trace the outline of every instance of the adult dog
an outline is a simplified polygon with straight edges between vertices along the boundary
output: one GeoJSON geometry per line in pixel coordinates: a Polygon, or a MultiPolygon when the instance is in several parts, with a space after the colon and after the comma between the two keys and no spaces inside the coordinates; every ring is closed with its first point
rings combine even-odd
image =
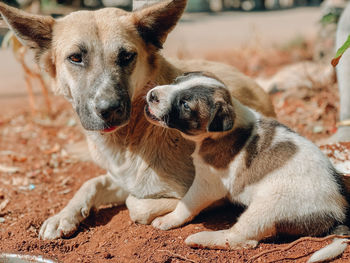
{"type": "Polygon", "coordinates": [[[42,239],[54,239],[72,234],[83,219],[88,216],[91,209],[106,204],[127,204],[132,220],[142,223],[149,223],[156,217],[172,211],[180,198],[184,196],[194,178],[194,167],[190,156],[194,149],[193,143],[185,140],[177,131],[167,130],[150,124],[144,117],[145,95],[151,87],[150,83],[163,84],[171,83],[176,77],[186,71],[200,70],[213,72],[227,84],[233,96],[246,105],[268,116],[274,116],[273,107],[267,95],[257,84],[231,67],[216,63],[200,61],[167,61],[159,52],[168,34],[177,23],[186,5],[186,0],[173,0],[160,3],[131,13],[115,8],[107,8],[96,11],[78,11],[57,20],[47,16],[31,15],[0,3],[0,12],[10,27],[22,42],[34,49],[38,63],[51,77],[56,91],[68,99],[77,113],[85,132],[91,154],[96,163],[107,170],[107,174],[87,181],[64,208],[57,214],[45,221],[39,234],[42,239]]]}

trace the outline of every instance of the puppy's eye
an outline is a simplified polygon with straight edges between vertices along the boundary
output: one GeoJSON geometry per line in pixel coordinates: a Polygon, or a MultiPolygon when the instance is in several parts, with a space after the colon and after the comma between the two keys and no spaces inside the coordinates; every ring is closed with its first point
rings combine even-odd
{"type": "Polygon", "coordinates": [[[188,103],[189,102],[183,101],[181,102],[184,109],[188,111],[192,110],[191,109],[188,103]]]}
{"type": "Polygon", "coordinates": [[[118,56],[118,60],[117,63],[121,66],[126,66],[130,64],[135,58],[136,57],[136,53],[134,52],[121,51],[118,56]]]}
{"type": "Polygon", "coordinates": [[[82,54],[77,53],[70,55],[68,58],[69,61],[74,64],[81,64],[83,59],[82,58],[82,54]]]}

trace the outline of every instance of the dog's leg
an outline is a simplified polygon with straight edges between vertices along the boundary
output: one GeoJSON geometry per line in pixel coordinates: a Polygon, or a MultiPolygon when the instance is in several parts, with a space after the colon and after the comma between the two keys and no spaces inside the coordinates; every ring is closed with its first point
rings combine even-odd
{"type": "Polygon", "coordinates": [[[224,188],[222,184],[220,179],[210,175],[208,176],[213,178],[207,178],[203,175],[201,176],[196,176],[192,185],[188,191],[185,195],[179,202],[174,211],[164,216],[156,218],[152,223],[152,226],[159,229],[166,230],[180,226],[191,220],[204,209],[209,206],[216,201],[221,199],[225,197],[227,192],[224,188]]]}
{"type": "Polygon", "coordinates": [[[161,216],[174,210],[180,199],[163,198],[157,199],[139,199],[131,195],[129,195],[126,201],[126,205],[129,210],[130,218],[135,222],[142,224],[150,224],[155,217],[161,216]]]}
{"type": "Polygon", "coordinates": [[[227,249],[250,248],[256,247],[258,243],[262,238],[276,234],[273,211],[266,209],[266,205],[259,202],[259,204],[252,204],[247,209],[239,218],[236,224],[231,229],[216,231],[204,231],[189,236],[185,241],[186,244],[192,247],[202,247],[214,249],[227,249]]]}
{"type": "Polygon", "coordinates": [[[88,216],[92,208],[97,208],[102,205],[109,204],[123,204],[128,196],[127,192],[120,188],[109,174],[107,174],[91,179],[84,183],[78,191],[65,207],[57,214],[47,219],[42,226],[39,233],[39,237],[43,239],[54,239],[62,237],[67,237],[75,232],[80,222],[88,216]]]}

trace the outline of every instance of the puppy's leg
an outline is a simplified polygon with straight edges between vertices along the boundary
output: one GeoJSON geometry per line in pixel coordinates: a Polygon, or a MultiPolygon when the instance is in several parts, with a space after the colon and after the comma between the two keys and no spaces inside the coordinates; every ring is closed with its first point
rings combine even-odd
{"type": "Polygon", "coordinates": [[[54,239],[62,237],[67,237],[75,232],[80,222],[89,215],[91,208],[97,208],[102,205],[107,204],[123,204],[129,194],[118,186],[110,175],[106,174],[92,179],[84,183],[81,187],[65,207],[57,214],[47,219],[42,226],[39,233],[39,237],[43,239],[54,239]]]}
{"type": "Polygon", "coordinates": [[[227,193],[222,184],[220,180],[214,176],[211,178],[207,178],[203,176],[196,176],[193,183],[183,199],[180,200],[174,211],[162,217],[158,217],[152,222],[152,226],[159,229],[166,230],[178,227],[191,220],[205,208],[212,204],[214,202],[225,197],[227,193]]]}
{"type": "Polygon", "coordinates": [[[214,249],[226,249],[249,248],[256,247],[259,241],[265,237],[276,234],[275,223],[273,219],[273,210],[266,211],[266,207],[262,203],[254,205],[250,205],[246,211],[240,216],[236,224],[231,229],[218,231],[204,231],[189,236],[185,241],[186,244],[192,247],[202,247],[214,249]]]}
{"type": "Polygon", "coordinates": [[[129,195],[126,201],[126,205],[129,210],[130,218],[135,222],[143,224],[150,224],[155,217],[161,216],[174,210],[180,199],[163,198],[159,199],[139,199],[131,195],[129,195]]]}

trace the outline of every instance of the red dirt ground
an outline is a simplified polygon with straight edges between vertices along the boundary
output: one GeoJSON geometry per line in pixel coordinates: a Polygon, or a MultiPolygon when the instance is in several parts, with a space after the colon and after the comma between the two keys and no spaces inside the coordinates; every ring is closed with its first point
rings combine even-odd
{"type": "MultiPolygon", "coordinates": [[[[18,168],[18,171],[0,172],[0,251],[42,255],[65,263],[88,262],[158,262],[166,263],[185,262],[248,262],[252,257],[265,250],[276,248],[282,249],[263,256],[252,262],[305,262],[310,254],[330,242],[303,241],[287,251],[281,251],[292,240],[272,239],[264,241],[255,249],[245,249],[234,251],[192,249],[184,245],[183,240],[190,234],[204,230],[213,230],[227,228],[233,225],[242,209],[228,206],[203,213],[192,222],[184,227],[169,231],[160,231],[148,226],[132,223],[125,207],[106,207],[88,217],[81,225],[77,233],[72,238],[49,241],[38,240],[38,232],[43,221],[63,208],[83,182],[104,172],[91,162],[72,161],[66,155],[64,146],[80,141],[83,137],[78,126],[75,122],[69,104],[61,98],[54,98],[54,115],[51,120],[44,117],[31,118],[26,102],[24,98],[5,102],[6,111],[0,111],[0,165],[18,168]]],[[[328,86],[318,87],[302,92],[296,91],[287,95],[283,93],[274,95],[273,99],[279,120],[297,130],[302,134],[314,140],[328,136],[334,133],[338,106],[337,89],[336,84],[328,86]],[[315,134],[313,129],[316,124],[323,127],[321,131],[315,134]]],[[[255,67],[270,76],[282,65],[309,58],[311,53],[309,47],[299,47],[289,51],[276,51],[267,57],[257,54],[238,57],[237,61],[227,61],[226,57],[232,57],[240,52],[233,51],[229,54],[215,53],[205,54],[209,58],[219,60],[235,65],[249,75],[256,76],[255,67]]],[[[350,262],[350,247],[344,254],[333,262],[350,262]]],[[[350,144],[344,144],[349,150],[350,144]]]]}

